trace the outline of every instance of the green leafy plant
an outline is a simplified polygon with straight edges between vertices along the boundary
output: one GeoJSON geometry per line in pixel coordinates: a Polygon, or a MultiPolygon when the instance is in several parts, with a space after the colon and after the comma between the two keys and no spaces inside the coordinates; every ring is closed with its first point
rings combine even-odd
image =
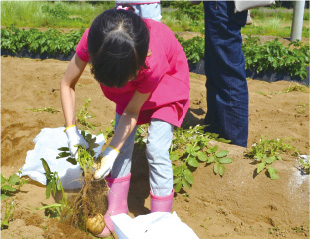
{"type": "Polygon", "coordinates": [[[285,143],[284,142],[285,139],[274,139],[268,140],[270,139],[264,139],[262,135],[259,142],[252,145],[251,149],[246,152],[245,155],[246,156],[253,159],[257,165],[256,172],[258,174],[265,170],[267,170],[268,174],[271,179],[279,179],[279,176],[277,174],[278,171],[273,167],[270,165],[277,160],[282,161],[282,158],[280,153],[293,151],[296,156],[298,153],[296,148],[295,147],[285,143]]]}
{"type": "Polygon", "coordinates": [[[207,149],[207,153],[209,154],[208,160],[206,162],[207,164],[214,163],[214,165],[213,169],[215,174],[220,174],[218,175],[223,176],[226,170],[225,166],[222,164],[229,164],[233,162],[233,159],[231,158],[226,157],[229,153],[229,151],[227,150],[222,150],[218,151],[218,147],[216,144],[214,147],[207,149]]]}
{"type": "MultiPolygon", "coordinates": [[[[190,188],[193,183],[193,177],[192,172],[196,170],[200,163],[210,164],[214,164],[213,169],[214,173],[223,176],[226,168],[223,164],[227,164],[233,162],[233,159],[225,157],[228,155],[229,151],[223,150],[218,151],[218,146],[209,147],[207,143],[213,139],[217,139],[218,135],[208,133],[204,133],[204,126],[197,126],[186,129],[179,128],[174,131],[174,136],[170,150],[170,158],[172,162],[173,166],[174,182],[174,188],[176,192],[180,192],[182,188],[190,188]]],[[[225,141],[223,138],[218,140],[225,141]]]]}
{"type": "Polygon", "coordinates": [[[302,80],[306,78],[308,73],[305,67],[309,64],[309,58],[310,54],[309,47],[309,43],[302,45],[300,41],[291,42],[287,48],[280,42],[278,38],[272,41],[269,41],[264,44],[258,44],[259,38],[248,35],[244,40],[244,43],[242,47],[245,57],[245,65],[246,69],[251,69],[256,70],[257,73],[266,71],[271,70],[277,72],[289,72],[291,76],[299,76],[302,80]],[[295,47],[292,49],[289,47],[293,45],[295,47]]]}
{"type": "Polygon", "coordinates": [[[8,228],[9,224],[9,222],[13,219],[15,208],[15,202],[14,200],[9,203],[7,201],[6,203],[5,211],[3,219],[1,217],[1,230],[4,229],[8,228]]]}
{"type": "Polygon", "coordinates": [[[89,119],[96,117],[91,113],[88,112],[88,108],[91,101],[91,100],[92,99],[88,98],[78,114],[76,114],[77,118],[77,121],[82,125],[82,129],[90,129],[94,130],[96,126],[97,127],[101,125],[99,124],[94,124],[89,121],[89,119]]]}
{"type": "Polygon", "coordinates": [[[74,165],[78,163],[85,173],[92,172],[92,169],[95,155],[94,148],[96,148],[99,146],[96,142],[95,144],[96,138],[94,137],[93,139],[91,134],[89,134],[82,130],[81,134],[88,143],[89,144],[89,148],[87,149],[81,146],[78,146],[78,154],[79,156],[77,160],[73,157],[71,157],[71,154],[68,147],[62,147],[58,149],[60,152],[56,158],[57,159],[62,158],[66,158],[67,161],[74,165]]]}
{"type": "Polygon", "coordinates": [[[184,15],[188,16],[189,19],[196,20],[203,20],[204,12],[203,8],[203,4],[196,5],[192,5],[189,1],[173,1],[171,5],[177,10],[173,12],[173,13],[179,21],[180,20],[182,19],[184,15]]]}
{"type": "Polygon", "coordinates": [[[30,110],[34,112],[46,112],[54,114],[60,112],[60,111],[54,108],[50,107],[47,107],[43,108],[39,108],[25,109],[26,110],[30,110]]]}
{"type": "Polygon", "coordinates": [[[57,192],[62,192],[62,199],[57,203],[52,204],[48,205],[44,205],[44,206],[39,209],[41,210],[45,210],[45,214],[48,216],[55,217],[59,217],[64,209],[68,207],[68,202],[60,179],[57,172],[51,172],[50,168],[47,162],[42,158],[41,157],[42,164],[45,171],[46,181],[46,199],[50,198],[51,193],[55,196],[57,192]]]}
{"type": "Polygon", "coordinates": [[[139,149],[143,149],[147,141],[148,131],[148,124],[142,124],[144,125],[140,125],[137,129],[137,130],[135,138],[135,142],[138,146],[139,149]]]}
{"type": "Polygon", "coordinates": [[[182,46],[186,56],[189,63],[190,64],[192,64],[204,59],[204,52],[205,47],[204,38],[200,37],[194,37],[188,40],[184,40],[184,39],[176,35],[176,36],[178,40],[182,46]]]}
{"type": "MultiPolygon", "coordinates": [[[[13,174],[8,178],[6,178],[1,172],[1,201],[7,199],[11,196],[12,196],[17,192],[20,190],[21,186],[28,183],[28,180],[24,179],[25,178],[20,178],[21,171],[18,172],[19,175],[15,174],[13,174]]],[[[4,216],[1,220],[1,230],[9,227],[9,223],[13,218],[14,213],[15,209],[15,202],[14,200],[10,202],[5,201],[5,211],[4,216]]]]}
{"type": "MultiPolygon", "coordinates": [[[[108,190],[107,184],[105,183],[105,179],[99,180],[94,180],[94,169],[98,169],[99,164],[101,160],[102,156],[95,157],[95,153],[94,148],[97,148],[99,145],[95,143],[96,140],[97,139],[90,134],[86,134],[83,130],[81,134],[88,143],[90,145],[87,149],[81,145],[77,145],[78,149],[78,155],[77,159],[73,158],[69,156],[66,160],[73,164],[79,164],[83,172],[83,184],[82,188],[78,194],[72,202],[70,206],[70,215],[65,217],[70,219],[71,225],[86,231],[88,230],[92,232],[94,228],[89,226],[99,223],[101,226],[103,222],[104,224],[102,212],[106,211],[106,205],[104,200],[105,194],[108,190]],[[97,218],[95,221],[98,223],[94,222],[93,218],[97,218]]],[[[60,152],[57,158],[62,158],[67,157],[69,153],[69,149],[66,147],[59,148],[60,152]]]]}
{"type": "Polygon", "coordinates": [[[28,183],[28,180],[21,178],[20,177],[21,172],[19,170],[19,175],[15,174],[12,174],[9,178],[5,178],[5,177],[1,172],[1,200],[7,199],[9,197],[13,195],[19,190],[21,186],[28,183]]]}
{"type": "Polygon", "coordinates": [[[106,126],[106,128],[104,132],[99,132],[103,134],[105,138],[105,142],[107,142],[109,138],[111,138],[114,134],[115,121],[113,120],[111,120],[111,128],[108,126],[106,126]]]}
{"type": "Polygon", "coordinates": [[[78,43],[84,31],[83,29],[79,30],[72,30],[68,33],[64,33],[61,31],[54,29],[49,29],[43,32],[38,30],[39,29],[31,28],[30,30],[20,29],[13,26],[1,29],[1,47],[2,51],[6,50],[16,54],[22,50],[28,50],[32,54],[42,54],[47,53],[52,56],[61,55],[68,55],[74,51],[75,47],[78,43]]]}

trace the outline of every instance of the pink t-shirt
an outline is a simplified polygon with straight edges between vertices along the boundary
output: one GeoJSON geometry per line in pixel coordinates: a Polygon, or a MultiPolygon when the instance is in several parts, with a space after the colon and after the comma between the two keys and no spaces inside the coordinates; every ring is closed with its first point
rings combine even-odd
{"type": "MultiPolygon", "coordinates": [[[[151,93],[149,98],[142,107],[139,115],[138,124],[149,123],[151,118],[163,120],[176,126],[180,127],[182,123],[189,106],[189,94],[190,90],[189,79],[189,70],[186,57],[182,47],[175,37],[174,33],[164,24],[150,19],[144,19],[150,33],[149,50],[153,51],[151,56],[146,58],[146,63],[148,69],[141,70],[136,80],[128,82],[123,88],[107,87],[100,85],[105,96],[116,103],[116,112],[121,115],[134,94],[136,90],[141,93],[151,93]]],[[[83,35],[79,43],[76,48],[76,53],[79,58],[85,62],[89,62],[89,56],[87,52],[87,41],[89,28],[83,35]]]]}

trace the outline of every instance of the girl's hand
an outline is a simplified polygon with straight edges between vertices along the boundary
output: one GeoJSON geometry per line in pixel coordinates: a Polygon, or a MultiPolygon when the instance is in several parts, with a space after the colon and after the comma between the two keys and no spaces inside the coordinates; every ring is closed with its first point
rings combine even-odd
{"type": "Polygon", "coordinates": [[[99,169],[95,171],[94,178],[98,180],[99,179],[106,177],[111,171],[115,160],[119,154],[119,151],[113,147],[109,146],[108,146],[104,152],[102,154],[101,164],[99,169]]]}
{"type": "Polygon", "coordinates": [[[79,132],[77,126],[73,125],[68,127],[65,130],[65,132],[68,138],[68,146],[71,154],[77,161],[78,157],[78,150],[77,146],[80,145],[86,148],[90,147],[89,146],[87,142],[79,132]]]}

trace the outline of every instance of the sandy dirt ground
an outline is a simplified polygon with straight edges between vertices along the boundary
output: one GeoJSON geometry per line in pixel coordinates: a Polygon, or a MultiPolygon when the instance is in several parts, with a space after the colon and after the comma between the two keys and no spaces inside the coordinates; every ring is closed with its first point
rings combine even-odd
{"type": "MultiPolygon", "coordinates": [[[[225,174],[222,178],[214,174],[212,167],[201,164],[194,173],[194,186],[183,194],[175,195],[173,209],[179,216],[201,239],[214,238],[243,238],[247,239],[276,238],[309,238],[309,175],[301,174],[299,161],[295,155],[283,154],[283,161],[274,162],[274,167],[278,169],[279,180],[272,180],[263,173],[255,175],[256,166],[245,154],[249,148],[263,136],[270,139],[294,137],[289,144],[296,147],[300,153],[309,155],[309,94],[298,91],[287,93],[280,92],[296,83],[289,82],[279,82],[269,83],[248,79],[250,100],[249,131],[248,149],[212,141],[221,149],[227,149],[234,162],[227,165],[225,174]]],[[[56,60],[36,60],[1,56],[1,172],[7,177],[16,172],[24,165],[27,151],[34,149],[33,140],[43,128],[56,128],[64,125],[64,119],[61,110],[59,86],[68,63],[56,60]],[[46,112],[35,112],[25,109],[52,107],[60,111],[54,114],[46,112]]],[[[91,238],[90,236],[56,220],[45,218],[43,210],[36,210],[43,204],[55,203],[55,198],[45,199],[45,186],[30,180],[19,192],[9,199],[17,202],[13,220],[9,223],[9,228],[1,231],[2,238],[91,238]]],[[[92,77],[88,66],[76,87],[77,95],[77,110],[81,109],[87,99],[92,98],[88,109],[96,116],[92,122],[100,125],[96,132],[106,127],[114,117],[115,106],[104,97],[99,86],[92,77]]],[[[148,177],[148,168],[144,151],[136,149],[133,156],[132,178],[128,200],[130,217],[150,213],[150,203],[148,177]]],[[[191,104],[183,125],[193,125],[202,124],[206,109],[205,76],[191,74],[191,104]]],[[[2,216],[5,210],[5,203],[1,202],[2,216]]]]}

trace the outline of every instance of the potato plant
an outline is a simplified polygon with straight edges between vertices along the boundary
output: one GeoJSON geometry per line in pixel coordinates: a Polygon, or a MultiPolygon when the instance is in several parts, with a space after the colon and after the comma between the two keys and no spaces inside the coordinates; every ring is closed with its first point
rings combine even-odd
{"type": "Polygon", "coordinates": [[[57,192],[62,192],[62,199],[58,202],[60,203],[56,203],[49,205],[44,205],[39,209],[44,210],[45,210],[45,215],[52,217],[60,217],[62,213],[65,209],[69,209],[68,204],[68,202],[60,179],[57,172],[51,172],[50,168],[47,162],[42,158],[41,157],[42,164],[45,171],[46,181],[46,199],[50,198],[51,193],[55,196],[57,192]]]}
{"type": "Polygon", "coordinates": [[[20,177],[21,172],[19,170],[19,175],[15,174],[13,174],[8,178],[6,178],[1,172],[1,200],[7,199],[8,198],[13,195],[19,190],[21,186],[28,183],[28,180],[21,178],[20,177]]]}
{"type": "Polygon", "coordinates": [[[174,182],[174,188],[176,192],[180,192],[184,188],[190,188],[193,183],[193,177],[192,172],[196,170],[200,163],[207,165],[213,164],[213,170],[214,174],[219,174],[221,177],[224,176],[226,168],[223,164],[228,164],[233,162],[233,158],[228,158],[229,150],[218,150],[218,146],[209,146],[209,142],[215,139],[224,142],[230,142],[226,140],[218,137],[218,135],[209,133],[204,133],[204,126],[197,126],[187,129],[179,128],[174,131],[174,136],[170,150],[170,158],[172,162],[173,166],[174,182]]]}
{"type": "Polygon", "coordinates": [[[97,159],[95,156],[94,148],[97,148],[99,145],[95,143],[96,138],[82,130],[81,134],[89,144],[89,148],[85,148],[81,146],[78,146],[78,156],[77,160],[71,156],[68,146],[59,148],[60,152],[57,158],[66,158],[67,161],[75,165],[78,163],[83,172],[83,185],[79,193],[69,205],[61,216],[62,219],[69,219],[70,224],[82,230],[86,231],[88,230],[94,234],[98,234],[98,231],[102,231],[105,225],[103,217],[107,208],[105,202],[108,189],[107,185],[104,179],[100,180],[94,180],[93,174],[95,169],[98,167],[98,162],[100,162],[100,155],[97,159]]]}
{"type": "Polygon", "coordinates": [[[245,154],[246,157],[252,158],[257,165],[256,172],[258,174],[265,170],[267,170],[269,177],[274,180],[279,179],[279,177],[277,173],[278,172],[275,168],[270,165],[277,160],[282,161],[281,153],[293,151],[294,155],[298,155],[297,149],[295,147],[288,144],[284,143],[284,139],[264,139],[262,135],[258,143],[253,144],[251,148],[245,154]]]}
{"type": "MultiPolygon", "coordinates": [[[[309,47],[309,43],[303,44],[299,41],[292,42],[286,47],[277,39],[261,44],[259,42],[259,37],[255,37],[248,35],[244,39],[242,47],[245,57],[245,65],[246,69],[254,70],[258,73],[268,71],[289,73],[292,77],[297,76],[302,80],[306,78],[308,73],[305,67],[309,65],[309,58],[310,54],[309,47]]],[[[10,27],[1,29],[1,50],[10,52],[16,54],[24,50],[28,51],[32,54],[48,54],[51,56],[63,55],[67,56],[74,52],[76,47],[85,29],[76,30],[72,30],[68,33],[64,33],[55,29],[49,29],[43,32],[33,28],[29,30],[21,29],[12,26],[10,27]]],[[[204,59],[205,42],[203,37],[194,37],[187,40],[177,37],[183,48],[189,63],[192,64],[204,59]]],[[[182,11],[189,11],[182,15],[192,15],[192,20],[200,10],[192,8],[187,10],[185,6],[182,11]]],[[[189,3],[178,3],[179,6],[189,3]]]]}
{"type": "Polygon", "coordinates": [[[85,103],[82,107],[80,111],[76,114],[77,120],[81,125],[81,129],[86,130],[90,128],[90,129],[94,130],[96,126],[97,127],[101,125],[99,124],[94,124],[88,120],[91,119],[95,117],[93,114],[88,112],[88,108],[91,101],[91,100],[92,99],[88,98],[85,103]]]}
{"type": "Polygon", "coordinates": [[[13,218],[15,209],[15,205],[16,205],[14,200],[11,200],[11,202],[9,202],[5,199],[8,199],[20,190],[21,186],[28,183],[28,179],[20,178],[21,171],[18,172],[19,175],[15,174],[10,175],[9,179],[8,177],[7,179],[1,172],[1,201],[5,201],[5,210],[4,215],[1,219],[1,230],[4,229],[8,228],[9,224],[9,223],[13,218]]]}

